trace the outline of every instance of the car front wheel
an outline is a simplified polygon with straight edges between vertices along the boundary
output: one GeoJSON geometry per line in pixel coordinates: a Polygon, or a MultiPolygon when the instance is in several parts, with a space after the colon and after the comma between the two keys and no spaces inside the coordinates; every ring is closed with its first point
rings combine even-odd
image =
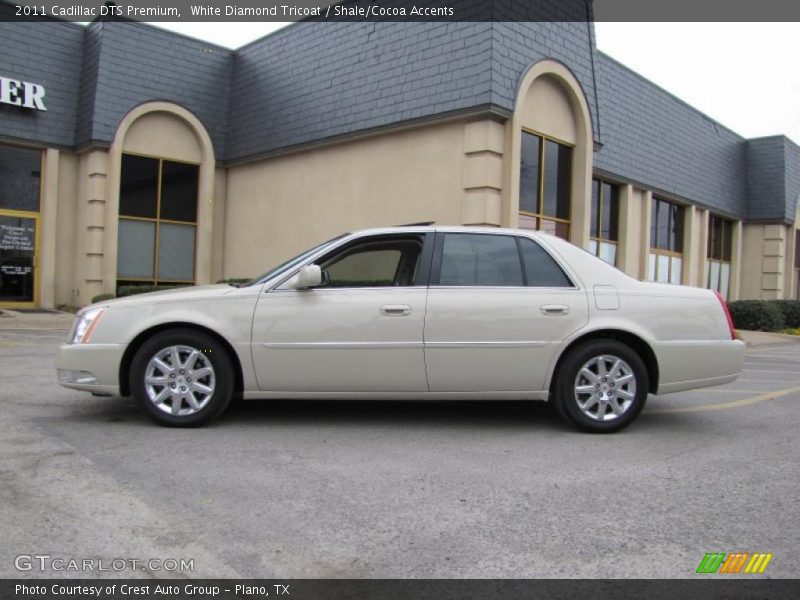
{"type": "Polygon", "coordinates": [[[638,354],[628,346],[615,340],[595,340],[575,348],[565,359],[559,370],[555,384],[553,400],[560,415],[570,424],[588,432],[607,433],[618,431],[630,425],[642,410],[647,397],[649,385],[646,367],[638,354]]]}
{"type": "Polygon", "coordinates": [[[133,395],[149,416],[160,424],[170,426],[197,426],[206,424],[220,415],[229,404],[233,394],[233,371],[231,361],[224,347],[211,337],[201,332],[187,329],[176,329],[159,333],[145,342],[136,353],[131,365],[130,379],[133,395]]]}

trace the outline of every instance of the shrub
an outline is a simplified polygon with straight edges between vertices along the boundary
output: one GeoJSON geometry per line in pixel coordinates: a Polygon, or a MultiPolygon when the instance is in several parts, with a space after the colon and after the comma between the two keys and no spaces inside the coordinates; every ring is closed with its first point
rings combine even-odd
{"type": "Polygon", "coordinates": [[[222,279],[215,282],[218,284],[228,284],[237,286],[248,282],[252,280],[252,278],[228,278],[226,279],[222,279]]]}
{"type": "Polygon", "coordinates": [[[768,302],[777,307],[782,314],[784,322],[784,327],[791,328],[796,328],[800,327],[800,301],[796,300],[773,300],[768,302]]]}
{"type": "Polygon", "coordinates": [[[757,300],[741,300],[732,302],[728,305],[730,310],[734,325],[738,329],[758,331],[777,331],[785,328],[783,314],[780,308],[772,301],[757,300]]]}
{"type": "Polygon", "coordinates": [[[124,297],[133,295],[158,291],[162,291],[187,286],[182,286],[168,285],[164,286],[160,285],[126,285],[124,286],[119,286],[117,290],[117,297],[124,297]]]}
{"type": "Polygon", "coordinates": [[[110,300],[115,298],[115,294],[111,293],[103,293],[93,297],[91,301],[93,303],[101,302],[106,300],[110,300]]]}

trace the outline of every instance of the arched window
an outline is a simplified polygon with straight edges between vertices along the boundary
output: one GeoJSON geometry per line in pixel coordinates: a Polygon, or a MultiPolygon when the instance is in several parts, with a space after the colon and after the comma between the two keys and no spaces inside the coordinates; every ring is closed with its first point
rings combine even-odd
{"type": "Polygon", "coordinates": [[[195,283],[195,256],[199,165],[194,164],[126,153],[122,157],[121,165],[117,268],[117,286],[142,285],[156,286],[191,284],[195,283]]]}

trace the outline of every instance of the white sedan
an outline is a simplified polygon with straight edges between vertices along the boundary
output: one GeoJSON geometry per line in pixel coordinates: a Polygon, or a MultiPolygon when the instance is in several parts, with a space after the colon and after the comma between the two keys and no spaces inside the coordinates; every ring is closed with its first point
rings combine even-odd
{"type": "Polygon", "coordinates": [[[745,345],[735,339],[728,308],[720,296],[706,289],[638,282],[579,248],[553,236],[527,231],[454,227],[407,226],[346,234],[317,246],[240,287],[216,284],[133,296],[92,305],[79,312],[67,343],[60,347],[56,361],[58,381],[66,387],[100,394],[133,395],[148,415],[163,425],[192,426],[207,423],[221,414],[233,398],[498,399],[551,400],[568,423],[590,432],[613,432],[630,424],[641,411],[649,393],[662,394],[732,382],[742,372],[745,345]]]}

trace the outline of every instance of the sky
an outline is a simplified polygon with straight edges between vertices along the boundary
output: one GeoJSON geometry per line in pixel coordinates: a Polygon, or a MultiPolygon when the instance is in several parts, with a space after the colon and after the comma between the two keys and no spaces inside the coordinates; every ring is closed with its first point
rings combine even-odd
{"type": "MultiPolygon", "coordinates": [[[[783,134],[800,145],[800,57],[800,23],[595,23],[599,49],[737,133],[747,138],[783,134]]],[[[158,26],[231,48],[236,48],[282,27],[288,23],[153,23],[158,26]]]]}

